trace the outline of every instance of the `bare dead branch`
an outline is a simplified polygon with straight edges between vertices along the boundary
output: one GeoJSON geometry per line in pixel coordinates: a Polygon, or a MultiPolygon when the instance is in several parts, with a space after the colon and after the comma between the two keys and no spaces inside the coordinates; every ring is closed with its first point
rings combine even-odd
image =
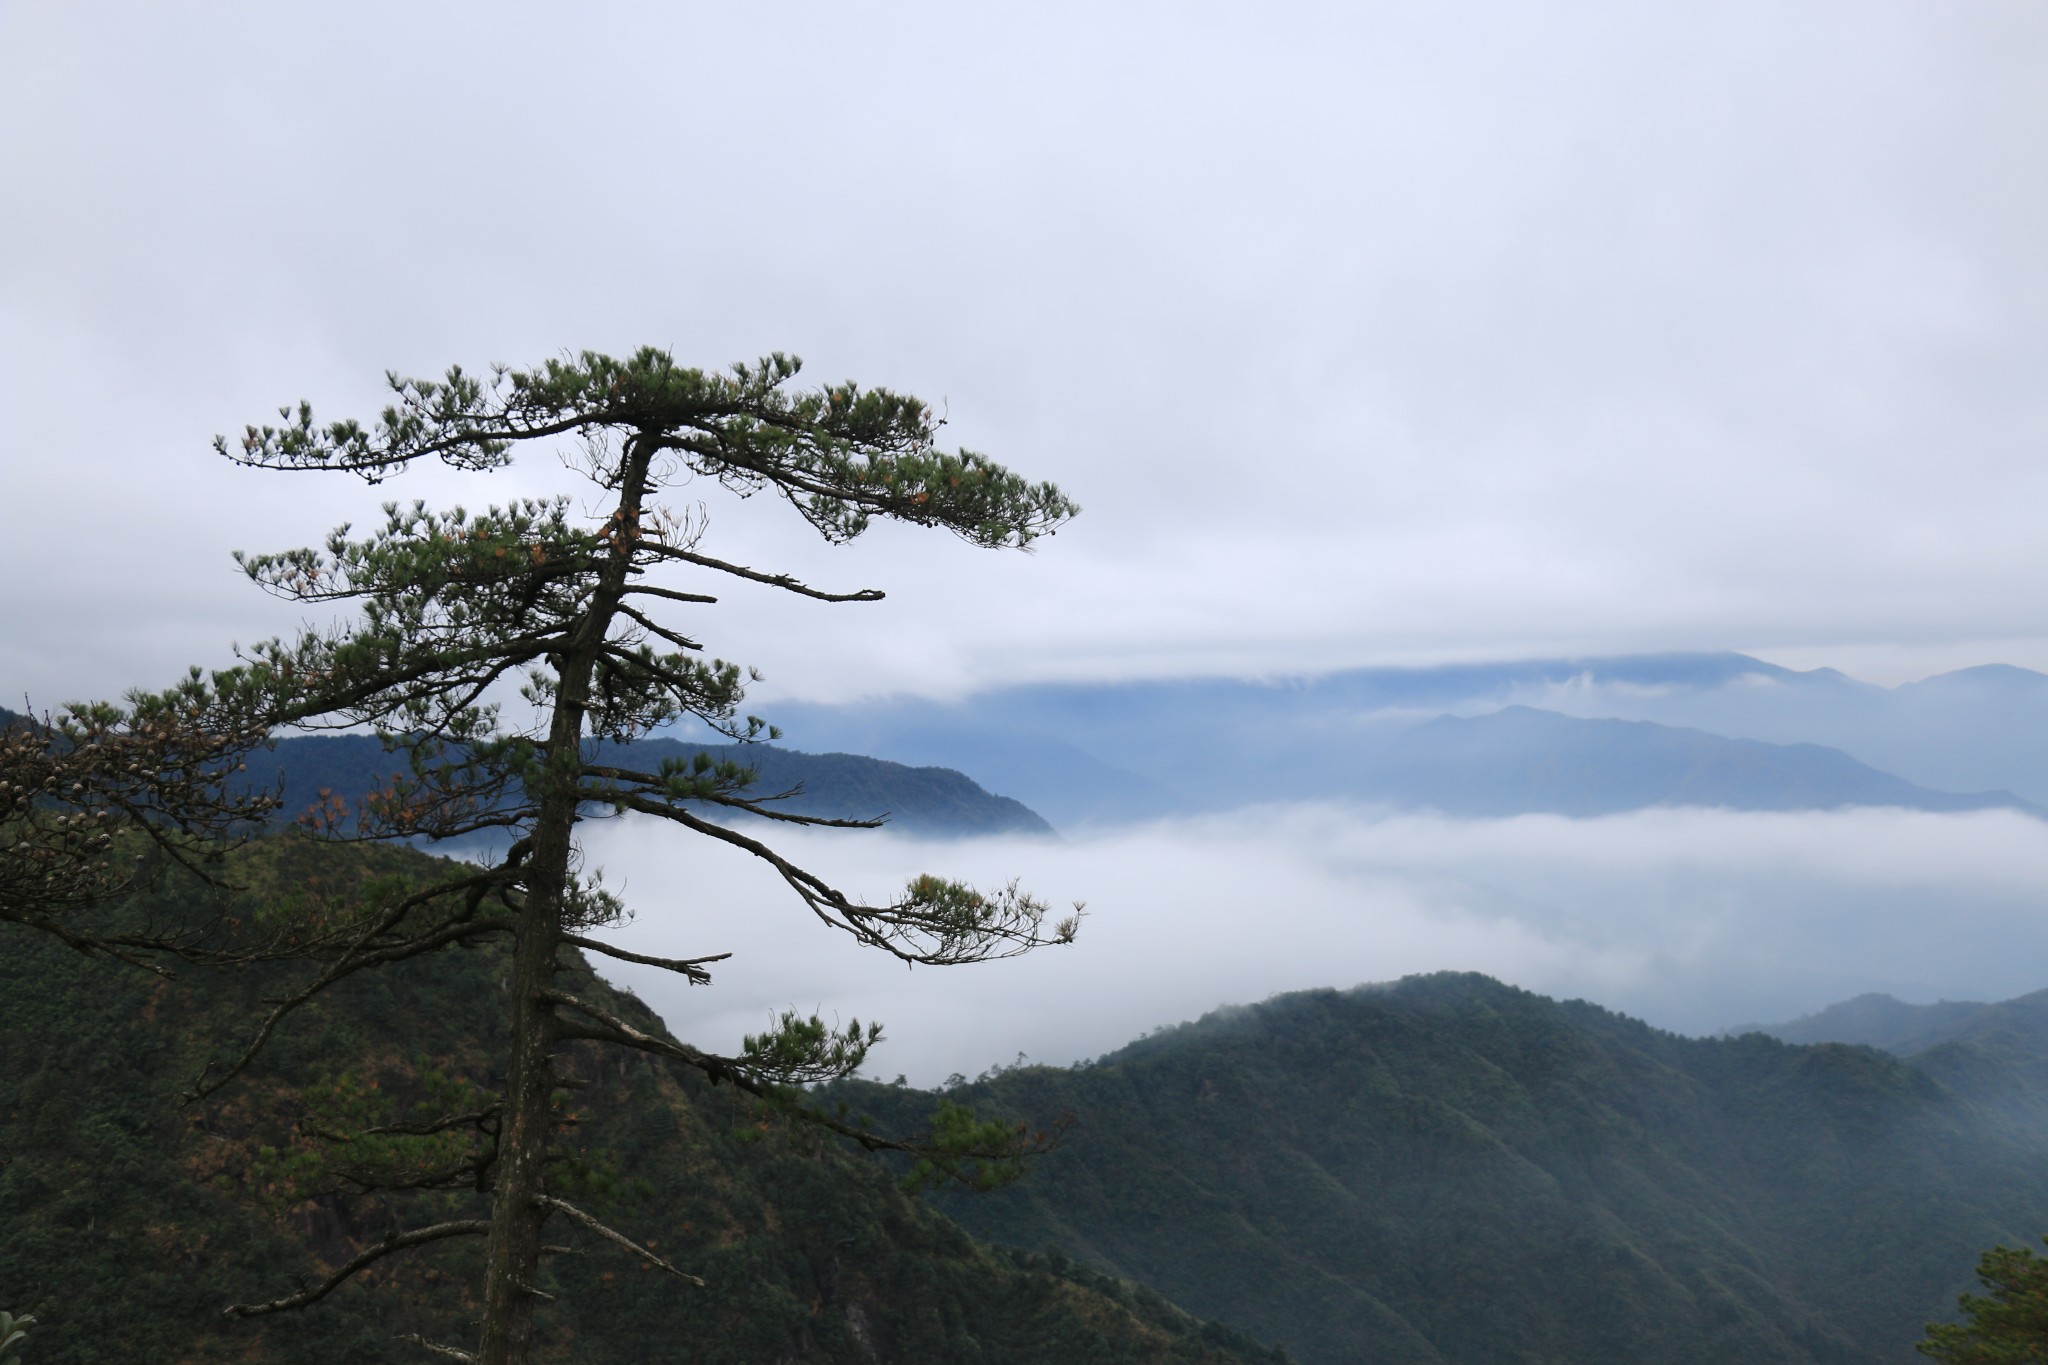
{"type": "Polygon", "coordinates": [[[606,1225],[588,1213],[558,1198],[542,1195],[535,1200],[536,1205],[561,1213],[593,1232],[652,1264],[667,1273],[701,1287],[706,1286],[706,1281],[675,1266],[660,1256],[606,1225]]]}
{"type": "MultiPolygon", "coordinates": [[[[763,805],[762,801],[779,800],[797,794],[795,790],[753,800],[714,793],[669,799],[659,779],[650,778],[643,787],[590,798],[594,800],[626,800],[629,808],[638,812],[668,818],[681,809],[673,800],[697,801],[743,812],[780,823],[829,828],[873,829],[883,827],[887,815],[871,818],[847,818],[819,816],[779,810],[763,805]]],[[[628,780],[636,775],[626,770],[585,769],[588,775],[613,780],[628,780]]]]}
{"type": "Polygon", "coordinates": [[[875,589],[864,589],[849,593],[833,593],[809,587],[789,575],[771,575],[673,546],[643,540],[637,548],[642,552],[697,565],[818,600],[830,602],[866,602],[883,600],[885,593],[875,589]]]}
{"type": "Polygon", "coordinates": [[[234,1304],[223,1310],[223,1317],[247,1318],[304,1307],[321,1299],[357,1273],[387,1256],[427,1243],[452,1237],[488,1234],[490,1223],[488,1219],[448,1222],[388,1235],[375,1246],[353,1258],[317,1286],[286,1297],[260,1304],[234,1304]]]}
{"type": "MultiPolygon", "coordinates": [[[[319,1187],[308,1191],[313,1194],[336,1194],[348,1191],[367,1193],[403,1190],[485,1189],[482,1174],[496,1159],[495,1152],[481,1152],[447,1166],[410,1175],[401,1175],[388,1172],[371,1172],[349,1167],[335,1168],[319,1187]]],[[[343,1143],[350,1141],[350,1137],[308,1127],[300,1130],[308,1136],[343,1143]]]]}
{"type": "Polygon", "coordinates": [[[621,960],[659,967],[684,976],[693,984],[709,984],[710,974],[702,969],[702,964],[725,960],[731,957],[732,953],[723,953],[691,959],[671,959],[636,953],[578,935],[564,933],[563,942],[621,960]]]}
{"type": "Polygon", "coordinates": [[[664,627],[635,609],[621,602],[618,612],[630,618],[651,633],[680,649],[688,651],[700,651],[703,647],[701,643],[690,639],[664,627]]]}
{"type": "Polygon", "coordinates": [[[399,1335],[393,1339],[417,1345],[432,1353],[455,1360],[474,1364],[476,1358],[472,1353],[428,1340],[417,1333],[399,1335]]]}
{"type": "Polygon", "coordinates": [[[419,1124],[395,1124],[375,1126],[363,1130],[363,1135],[426,1136],[464,1126],[481,1126],[501,1113],[502,1103],[495,1103],[480,1110],[458,1115],[452,1115],[419,1124]]]}
{"type": "MultiPolygon", "coordinates": [[[[167,968],[140,955],[126,946],[123,937],[105,937],[74,932],[51,916],[24,914],[20,916],[0,916],[0,922],[11,921],[49,934],[85,955],[103,953],[126,964],[140,968],[165,979],[171,979],[174,974],[167,968]]],[[[154,940],[145,940],[145,946],[153,949],[158,946],[154,940]]]]}
{"type": "Polygon", "coordinates": [[[715,604],[718,600],[715,596],[683,592],[643,584],[628,586],[624,591],[625,595],[645,595],[690,604],[715,604]]]}
{"type": "Polygon", "coordinates": [[[593,1030],[566,1020],[561,1025],[563,1037],[605,1041],[681,1061],[717,1079],[734,1079],[737,1063],[643,1032],[592,1003],[562,992],[546,991],[539,996],[545,1002],[570,1008],[596,1022],[601,1027],[593,1030]]]}

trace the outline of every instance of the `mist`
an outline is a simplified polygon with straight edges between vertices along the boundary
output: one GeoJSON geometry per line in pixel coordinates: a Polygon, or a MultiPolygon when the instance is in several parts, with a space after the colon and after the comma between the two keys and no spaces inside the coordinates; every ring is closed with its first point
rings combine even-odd
{"type": "Polygon", "coordinates": [[[1097,1056],[1153,1029],[1290,990],[1350,986],[1440,970],[1478,971],[1555,998],[1585,998],[1675,1031],[1695,1034],[1790,1019],[1867,990],[1912,1000],[2007,998],[2048,984],[2048,823],[2008,812],[1936,814],[1880,809],[1788,814],[1669,809],[1582,820],[1542,815],[1473,822],[1309,804],[1271,807],[1064,838],[921,842],[883,833],[777,830],[776,846],[852,895],[885,898],[922,870],[995,885],[1017,876],[1059,914],[1077,899],[1088,907],[1077,943],[978,966],[910,969],[823,926],[749,855],[634,817],[585,825],[586,858],[636,910],[635,920],[605,937],[632,950],[668,956],[731,952],[708,987],[691,988],[657,970],[606,962],[605,975],[643,997],[680,1037],[725,1052],[787,1007],[885,1023],[887,1040],[871,1057],[866,1074],[929,1086],[1018,1058],[1060,1065],[1097,1056]]]}

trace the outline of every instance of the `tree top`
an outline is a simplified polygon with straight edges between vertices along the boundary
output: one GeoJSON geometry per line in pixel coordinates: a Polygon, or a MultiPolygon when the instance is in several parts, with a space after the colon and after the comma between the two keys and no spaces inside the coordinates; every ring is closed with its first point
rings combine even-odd
{"type": "Polygon", "coordinates": [[[620,466],[609,454],[619,443],[673,456],[669,478],[682,471],[713,478],[742,496],[768,488],[786,498],[829,542],[851,541],[877,516],[948,529],[979,547],[1022,547],[1055,530],[1080,510],[1052,482],[1032,483],[975,451],[941,451],[934,441],[942,421],[918,398],[848,382],[807,391],[790,387],[802,362],[781,352],[721,373],[680,366],[667,351],[647,346],[623,360],[588,351],[525,370],[495,364],[485,378],[452,366],[439,381],[386,374],[394,399],[370,428],[352,419],[318,423],[308,402],[280,409],[280,425],[248,426],[237,444],[217,436],[216,450],[239,463],[268,468],[346,470],[375,483],[420,459],[437,458],[457,468],[481,470],[509,464],[517,443],[562,435],[576,435],[591,453],[590,471],[602,482],[620,466]]]}

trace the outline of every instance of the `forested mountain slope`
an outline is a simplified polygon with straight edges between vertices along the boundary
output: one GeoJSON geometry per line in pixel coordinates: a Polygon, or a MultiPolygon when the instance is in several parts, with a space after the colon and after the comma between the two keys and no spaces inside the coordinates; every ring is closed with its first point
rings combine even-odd
{"type": "Polygon", "coordinates": [[[1833,1041],[1874,1046],[1909,1059],[1914,1067],[1994,1112],[2008,1114],[2016,1123],[2048,1129],[2048,989],[1997,1003],[1947,1002],[1912,1006],[1887,995],[1867,994],[1794,1022],[1762,1030],[1788,1041],[1833,1041]]]}
{"type": "MultiPolygon", "coordinates": [[[[1016,1068],[954,1092],[972,1104],[1031,1116],[1071,1111],[1078,1121],[1039,1181],[980,1201],[944,1204],[973,1232],[1008,1246],[1050,1248],[1147,1283],[1183,1306],[1284,1344],[1304,1362],[1405,1362],[1438,1365],[1908,1362],[1926,1321],[1948,1315],[1984,1247],[2030,1242],[2048,1228],[2048,1128],[1988,1101],[2018,1058],[1978,1053],[1969,1077],[1946,1079],[1867,1047],[1788,1045],[1762,1035],[1709,1040],[1673,1036],[1582,1002],[1559,1004],[1481,977],[1442,974],[1379,988],[1294,994],[1157,1034],[1079,1069],[1016,1068]]],[[[857,1102],[882,1114],[927,1101],[869,1085],[857,1102]]]]}
{"type": "MultiPolygon", "coordinates": [[[[944,767],[916,766],[848,753],[807,753],[767,743],[712,745],[657,738],[626,744],[590,742],[626,761],[654,771],[667,759],[688,760],[703,751],[715,762],[731,761],[754,770],[758,778],[746,795],[754,800],[788,795],[773,808],[796,814],[852,819],[884,818],[887,829],[935,838],[996,834],[1050,834],[1053,828],[1038,814],[1015,799],[991,793],[957,771],[944,767]]],[[[371,735],[285,735],[250,759],[251,782],[282,797],[278,823],[289,823],[335,795],[351,805],[404,770],[404,761],[371,735]]],[[[13,725],[25,717],[0,706],[0,725],[13,725]]]]}
{"type": "MultiPolygon", "coordinates": [[[[749,800],[795,793],[772,804],[774,809],[829,818],[864,819],[886,817],[886,827],[901,833],[946,837],[1006,833],[1050,834],[1047,822],[1018,801],[989,793],[957,771],[938,767],[918,767],[845,753],[809,754],[769,744],[721,745],[687,744],[669,738],[601,746],[629,764],[655,771],[665,759],[688,760],[701,751],[716,761],[730,760],[757,772],[749,800]]],[[[325,791],[353,802],[386,783],[405,764],[371,735],[289,736],[250,760],[250,768],[263,784],[280,783],[283,800],[281,819],[291,819],[322,802],[325,791]]]]}
{"type": "MultiPolygon", "coordinates": [[[[398,1214],[385,1196],[297,1198],[311,1143],[295,1125],[332,1109],[389,1097],[401,1112],[449,1087],[486,1080],[502,1065],[497,951],[449,951],[354,979],[286,1025],[253,1073],[214,1103],[178,1103],[203,1062],[244,1040],[287,970],[181,971],[175,982],[73,951],[13,924],[0,927],[0,1306],[38,1318],[25,1359],[48,1365],[114,1360],[315,1362],[431,1359],[398,1335],[459,1342],[469,1337],[479,1239],[442,1242],[372,1268],[308,1310],[241,1323],[221,1318],[223,1305],[288,1294],[421,1213],[398,1214]]],[[[1134,1286],[982,1248],[873,1164],[653,1058],[577,1054],[575,1143],[589,1160],[581,1199],[708,1285],[685,1285],[599,1243],[547,1262],[546,1359],[596,1365],[675,1361],[761,1365],[765,1362],[1231,1362],[1274,1358],[1242,1338],[1195,1322],[1134,1286]]],[[[325,897],[355,895],[367,878],[432,876],[437,862],[404,849],[339,846],[287,835],[258,844],[232,871],[253,889],[230,913],[302,913],[325,897]]],[[[211,896],[161,885],[142,904],[158,917],[211,913],[211,896]]],[[[564,986],[594,994],[646,1030],[661,1026],[633,1001],[588,978],[564,986]]]]}

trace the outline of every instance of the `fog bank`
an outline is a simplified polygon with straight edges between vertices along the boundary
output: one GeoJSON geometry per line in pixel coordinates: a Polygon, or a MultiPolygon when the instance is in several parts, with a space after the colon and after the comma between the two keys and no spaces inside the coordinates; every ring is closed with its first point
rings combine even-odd
{"type": "Polygon", "coordinates": [[[689,988],[657,971],[610,963],[606,974],[643,996],[681,1037],[723,1052],[789,1005],[886,1023],[888,1039],[867,1070],[927,1084],[1017,1057],[1061,1064],[1098,1055],[1156,1027],[1292,989],[1350,985],[1445,969],[1478,971],[1550,996],[1586,998],[1680,1032],[1704,1033],[1746,1022],[1780,1022],[1871,989],[1913,1000],[2006,998],[2048,983],[2048,823],[2000,811],[1957,815],[1875,810],[1785,815],[1664,809],[1587,821],[1540,815],[1477,822],[1382,814],[1325,806],[1287,806],[1153,825],[1092,837],[926,843],[874,832],[778,831],[777,846],[851,894],[881,899],[922,870],[993,884],[1015,876],[1059,910],[1078,898],[1089,905],[1079,942],[1019,959],[967,967],[909,969],[818,924],[769,870],[741,853],[633,817],[585,826],[587,857],[637,910],[635,921],[606,937],[638,951],[672,956],[732,952],[709,987],[689,988]]]}

